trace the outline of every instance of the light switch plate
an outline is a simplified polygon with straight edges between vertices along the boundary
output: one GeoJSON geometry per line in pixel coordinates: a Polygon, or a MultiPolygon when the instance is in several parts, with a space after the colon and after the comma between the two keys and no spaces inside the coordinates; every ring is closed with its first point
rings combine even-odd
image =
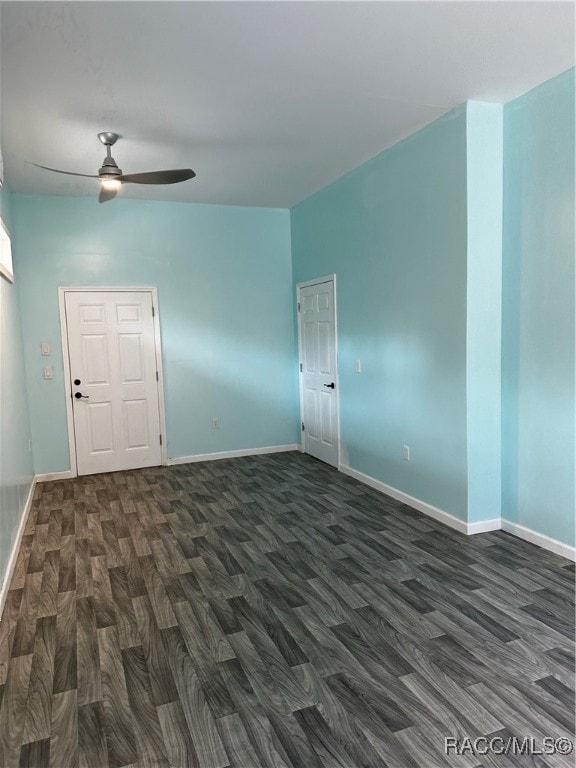
{"type": "Polygon", "coordinates": [[[44,367],[43,372],[44,379],[53,379],[53,371],[52,367],[44,367]]]}
{"type": "Polygon", "coordinates": [[[44,342],[42,343],[41,344],[41,352],[42,356],[49,356],[51,353],[50,343],[44,342]]]}

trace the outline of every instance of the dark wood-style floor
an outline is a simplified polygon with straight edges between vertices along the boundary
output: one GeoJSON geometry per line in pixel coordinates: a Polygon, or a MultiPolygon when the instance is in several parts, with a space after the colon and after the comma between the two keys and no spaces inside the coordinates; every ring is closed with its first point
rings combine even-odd
{"type": "Polygon", "coordinates": [[[574,567],[568,561],[501,532],[465,537],[368,488],[309,457],[291,453],[86,477],[38,485],[0,628],[0,765],[4,768],[85,767],[320,768],[474,766],[573,766],[573,756],[445,756],[444,737],[574,737],[574,567]]]}

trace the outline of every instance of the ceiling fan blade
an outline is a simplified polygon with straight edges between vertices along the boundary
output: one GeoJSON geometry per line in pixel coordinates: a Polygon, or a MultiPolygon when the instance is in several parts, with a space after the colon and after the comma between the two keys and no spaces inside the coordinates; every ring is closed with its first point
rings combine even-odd
{"type": "Polygon", "coordinates": [[[76,176],[91,178],[100,178],[96,175],[92,175],[72,172],[56,169],[34,163],[29,163],[39,168],[43,169],[62,174],[76,176]]]}
{"type": "Polygon", "coordinates": [[[143,184],[171,184],[181,182],[192,178],[196,176],[195,172],[190,169],[180,169],[176,170],[166,170],[140,173],[123,175],[117,177],[120,181],[125,182],[143,184]]]}
{"type": "Polygon", "coordinates": [[[118,192],[118,189],[108,189],[102,186],[101,186],[98,199],[99,203],[103,203],[115,198],[118,192]]]}

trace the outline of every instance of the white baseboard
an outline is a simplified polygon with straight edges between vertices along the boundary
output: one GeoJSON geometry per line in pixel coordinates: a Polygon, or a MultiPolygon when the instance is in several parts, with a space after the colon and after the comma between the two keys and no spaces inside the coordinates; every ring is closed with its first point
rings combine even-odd
{"type": "Polygon", "coordinates": [[[300,446],[297,444],[282,445],[257,448],[218,452],[181,457],[169,458],[166,461],[166,465],[170,466],[191,463],[224,459],[231,458],[260,455],[299,450],[300,446]]]}
{"type": "MultiPolygon", "coordinates": [[[[421,500],[411,496],[372,477],[356,470],[346,465],[340,464],[338,469],[345,474],[350,476],[371,487],[393,498],[454,529],[462,533],[468,534],[468,524],[452,515],[421,500]]],[[[472,525],[480,525],[476,523],[472,525]]]]}
{"type": "Polygon", "coordinates": [[[576,561],[576,547],[571,546],[521,525],[512,522],[503,518],[501,528],[505,531],[511,534],[568,559],[572,561],[576,561]]]}
{"type": "Polygon", "coordinates": [[[467,523],[467,529],[466,531],[467,535],[473,535],[487,532],[496,531],[501,529],[501,517],[484,520],[473,523],[467,523]]]}
{"type": "Polygon", "coordinates": [[[517,524],[503,518],[496,518],[470,523],[466,523],[448,513],[400,491],[346,465],[340,465],[339,470],[367,485],[406,504],[428,516],[460,532],[471,535],[499,530],[503,530],[572,561],[576,561],[576,547],[569,545],[528,528],[517,524]]]}
{"type": "Polygon", "coordinates": [[[77,476],[70,470],[66,471],[56,472],[51,473],[39,474],[35,477],[36,482],[49,482],[59,480],[71,479],[77,476]]]}
{"type": "Polygon", "coordinates": [[[21,515],[20,521],[13,544],[10,556],[2,585],[0,591],[0,621],[2,614],[20,549],[22,539],[27,523],[32,504],[37,478],[33,477],[31,484],[21,515]]]}

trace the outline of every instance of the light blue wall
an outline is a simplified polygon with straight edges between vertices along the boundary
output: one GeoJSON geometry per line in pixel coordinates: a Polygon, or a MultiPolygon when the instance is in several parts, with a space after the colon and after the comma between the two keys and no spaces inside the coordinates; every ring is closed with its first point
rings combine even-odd
{"type": "Polygon", "coordinates": [[[0,276],[0,588],[4,582],[7,566],[33,478],[33,460],[29,444],[30,434],[26,388],[26,378],[22,342],[18,288],[21,273],[16,242],[13,232],[11,210],[11,197],[4,186],[0,191],[0,213],[11,232],[15,274],[15,284],[10,283],[0,276]]]}
{"type": "Polygon", "coordinates": [[[468,481],[468,523],[501,518],[501,330],[503,154],[503,105],[472,101],[467,103],[467,198],[468,212],[467,235],[467,395],[468,481]]]}
{"type": "Polygon", "coordinates": [[[574,68],[505,106],[504,157],[504,259],[503,282],[503,430],[503,517],[569,544],[574,544],[575,482],[575,291],[574,192],[575,157],[574,153],[575,73],[574,68]]]}
{"type": "Polygon", "coordinates": [[[227,207],[126,200],[119,199],[102,205],[95,199],[13,195],[13,205],[21,278],[21,298],[36,473],[57,472],[69,468],[63,372],[57,289],[59,285],[145,285],[158,286],[167,415],[168,455],[173,457],[295,443],[297,439],[297,376],[294,364],[289,213],[283,210],[227,207]],[[50,362],[56,371],[52,382],[42,379],[42,367],[50,362]],[[48,341],[54,350],[51,358],[40,357],[40,342],[48,341]],[[212,416],[220,417],[220,430],[211,429],[212,416]]]}
{"type": "Polygon", "coordinates": [[[467,518],[466,351],[466,253],[467,247],[466,108],[460,107],[299,204],[291,212],[294,282],[337,273],[340,404],[341,414],[342,462],[383,482],[442,509],[463,520],[467,518]],[[403,444],[411,448],[411,462],[402,460],[403,444]],[[361,359],[362,373],[354,373],[354,360],[361,359]]]}

